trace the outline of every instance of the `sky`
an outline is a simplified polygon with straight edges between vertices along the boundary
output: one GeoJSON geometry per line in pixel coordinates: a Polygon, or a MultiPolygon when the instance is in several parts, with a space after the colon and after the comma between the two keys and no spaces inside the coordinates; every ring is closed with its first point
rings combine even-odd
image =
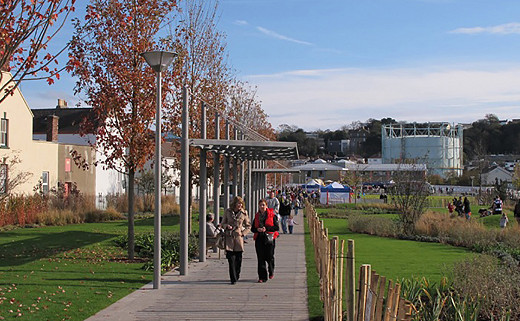
{"type": "MultiPolygon", "coordinates": [[[[218,29],[225,32],[230,65],[238,78],[257,88],[257,97],[275,129],[282,124],[294,125],[305,130],[327,129],[335,130],[358,121],[391,117],[398,121],[468,123],[484,118],[486,114],[495,114],[500,119],[520,119],[520,1],[515,0],[284,0],[220,0],[218,29]]],[[[53,108],[58,98],[66,99],[71,106],[82,98],[73,94],[73,79],[66,75],[53,86],[47,86],[45,82],[27,82],[22,85],[22,91],[31,108],[53,108]]],[[[86,1],[77,1],[80,7],[86,1]]]]}

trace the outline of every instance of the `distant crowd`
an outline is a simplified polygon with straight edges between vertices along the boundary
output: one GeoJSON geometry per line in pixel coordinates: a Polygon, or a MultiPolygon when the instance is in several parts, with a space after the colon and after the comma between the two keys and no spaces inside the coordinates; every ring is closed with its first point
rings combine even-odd
{"type": "MultiPolygon", "coordinates": [[[[449,214],[455,217],[455,213],[460,217],[464,217],[468,220],[470,220],[472,215],[470,205],[470,201],[466,195],[462,200],[462,196],[454,197],[452,201],[449,202],[447,206],[449,214]]],[[[509,222],[509,219],[506,212],[503,209],[503,203],[502,199],[497,195],[493,200],[489,208],[481,208],[478,212],[480,217],[485,217],[491,215],[501,215],[500,222],[500,227],[505,228],[509,222]]],[[[513,214],[520,227],[520,198],[514,207],[513,214]]]]}

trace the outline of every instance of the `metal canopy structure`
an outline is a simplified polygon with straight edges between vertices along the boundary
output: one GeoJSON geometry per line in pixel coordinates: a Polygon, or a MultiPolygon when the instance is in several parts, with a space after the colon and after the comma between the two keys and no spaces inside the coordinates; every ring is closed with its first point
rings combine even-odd
{"type": "Polygon", "coordinates": [[[301,171],[302,170],[291,168],[259,168],[257,169],[252,169],[252,172],[255,173],[262,173],[266,174],[271,173],[300,173],[301,171]]]}
{"type": "MultiPolygon", "coordinates": [[[[180,183],[180,242],[179,269],[180,275],[188,275],[188,221],[190,220],[188,208],[189,204],[189,191],[190,155],[189,150],[190,146],[200,149],[199,163],[200,167],[199,178],[200,197],[199,202],[199,261],[203,263],[206,259],[206,222],[208,190],[207,160],[209,151],[213,154],[213,213],[215,213],[215,224],[219,224],[219,215],[221,207],[225,209],[230,208],[230,197],[242,195],[245,200],[248,215],[252,218],[259,201],[267,195],[267,185],[266,174],[272,172],[272,168],[266,171],[266,160],[298,159],[297,143],[268,141],[265,137],[242,126],[235,125],[234,134],[235,139],[231,140],[230,128],[230,120],[225,118],[225,139],[220,139],[220,116],[218,112],[215,113],[215,139],[207,139],[206,123],[207,119],[205,101],[201,102],[200,135],[199,139],[188,137],[189,118],[188,107],[188,91],[185,86],[182,90],[182,124],[180,172],[181,176],[180,183]],[[220,196],[223,196],[223,205],[220,204],[220,196]]],[[[283,169],[286,173],[288,169],[283,169]]]]}
{"type": "Polygon", "coordinates": [[[249,160],[269,160],[292,159],[298,159],[297,142],[262,141],[240,140],[199,139],[190,139],[189,142],[191,146],[198,147],[207,151],[215,152],[223,155],[244,161],[249,160]]]}

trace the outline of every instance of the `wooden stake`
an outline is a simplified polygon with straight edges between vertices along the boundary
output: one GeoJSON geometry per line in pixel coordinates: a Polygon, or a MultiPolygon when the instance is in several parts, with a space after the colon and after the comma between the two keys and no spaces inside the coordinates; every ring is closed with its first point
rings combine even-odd
{"type": "Polygon", "coordinates": [[[374,320],[375,311],[376,309],[376,305],[379,299],[378,292],[377,294],[378,286],[379,276],[376,272],[372,270],[371,275],[370,290],[372,294],[372,298],[370,308],[370,320],[374,320]]]}
{"type": "Polygon", "coordinates": [[[387,294],[388,292],[388,296],[386,301],[385,310],[383,321],[390,321],[390,317],[392,309],[393,298],[394,292],[394,287],[393,282],[391,279],[389,282],[388,289],[387,294]]]}
{"type": "Polygon", "coordinates": [[[386,277],[382,276],[381,275],[379,282],[379,286],[377,290],[377,300],[375,312],[375,316],[374,320],[377,321],[382,321],[383,319],[383,315],[384,297],[386,285],[386,277]]]}
{"type": "Polygon", "coordinates": [[[367,298],[367,291],[370,285],[370,277],[369,279],[370,274],[371,266],[367,264],[363,264],[360,269],[359,292],[358,306],[357,315],[357,321],[364,321],[365,319],[366,308],[367,298]]]}
{"type": "Polygon", "coordinates": [[[338,308],[340,315],[340,320],[344,319],[343,318],[343,290],[344,268],[344,252],[345,240],[341,240],[340,246],[339,267],[339,273],[337,282],[338,288],[338,308]]]}
{"type": "Polygon", "coordinates": [[[347,317],[347,321],[355,321],[356,312],[355,283],[355,251],[354,240],[350,239],[348,240],[347,257],[347,274],[346,283],[347,317]]]}

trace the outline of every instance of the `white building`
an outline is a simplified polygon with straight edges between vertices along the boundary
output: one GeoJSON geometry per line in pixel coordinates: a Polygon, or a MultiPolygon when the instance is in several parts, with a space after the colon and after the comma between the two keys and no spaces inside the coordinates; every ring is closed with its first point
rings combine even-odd
{"type": "Polygon", "coordinates": [[[452,125],[448,123],[435,123],[423,125],[414,124],[391,124],[382,126],[382,160],[383,164],[403,163],[409,162],[426,163],[430,174],[436,174],[445,178],[451,175],[461,176],[463,172],[463,129],[462,125],[452,125]]]}

